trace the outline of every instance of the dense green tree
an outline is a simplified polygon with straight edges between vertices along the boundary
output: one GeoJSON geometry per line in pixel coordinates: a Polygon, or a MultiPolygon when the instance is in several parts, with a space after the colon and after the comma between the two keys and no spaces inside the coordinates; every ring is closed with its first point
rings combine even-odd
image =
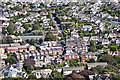
{"type": "Polygon", "coordinates": [[[41,37],[39,40],[40,45],[43,41],[43,39],[41,37]]]}
{"type": "Polygon", "coordinates": [[[104,49],[104,54],[107,54],[108,53],[107,49],[104,49]]]}
{"type": "Polygon", "coordinates": [[[115,51],[117,50],[116,46],[110,46],[110,50],[114,52],[115,51]]]}
{"type": "Polygon", "coordinates": [[[40,28],[41,27],[37,24],[33,24],[33,30],[39,30],[40,28]]]}
{"type": "Polygon", "coordinates": [[[95,41],[91,40],[90,43],[91,46],[95,46],[96,42],[95,44],[95,41]]]}
{"type": "Polygon", "coordinates": [[[114,55],[113,57],[115,60],[118,65],[120,62],[120,56],[114,55]]]}
{"type": "Polygon", "coordinates": [[[40,70],[42,68],[38,67],[35,67],[35,70],[40,70]]]}
{"type": "Polygon", "coordinates": [[[37,80],[37,77],[35,75],[31,74],[28,76],[28,80],[37,80]]]}
{"type": "Polygon", "coordinates": [[[28,39],[26,39],[26,41],[28,44],[30,40],[28,39]]]}
{"type": "Polygon", "coordinates": [[[30,44],[34,45],[36,42],[36,40],[32,38],[29,42],[30,44]]]}
{"type": "Polygon", "coordinates": [[[105,66],[105,69],[108,69],[110,73],[111,72],[117,72],[118,70],[118,68],[112,65],[107,65],[109,66],[105,66]]]}
{"type": "Polygon", "coordinates": [[[27,80],[22,77],[10,77],[8,78],[3,78],[0,80],[27,80]]]}
{"type": "Polygon", "coordinates": [[[94,46],[90,46],[89,51],[90,52],[95,52],[95,47],[94,46]]]}
{"type": "Polygon", "coordinates": [[[4,38],[4,43],[8,43],[9,44],[10,43],[14,43],[14,41],[12,37],[10,36],[8,36],[4,38]]]}
{"type": "Polygon", "coordinates": [[[23,24],[24,29],[25,27],[25,32],[27,32],[29,28],[30,26],[31,28],[31,24],[23,24]]]}
{"type": "Polygon", "coordinates": [[[97,48],[100,49],[104,48],[103,47],[102,43],[101,45],[100,43],[97,48]]]}
{"type": "Polygon", "coordinates": [[[72,66],[73,68],[73,66],[77,67],[78,66],[78,62],[81,60],[78,59],[71,59],[70,62],[70,66],[72,66]]]}
{"type": "Polygon", "coordinates": [[[22,70],[23,72],[27,72],[26,71],[23,67],[22,70]]]}
{"type": "Polygon", "coordinates": [[[47,80],[45,77],[41,76],[38,80],[47,80]]]}
{"type": "Polygon", "coordinates": [[[103,62],[107,62],[108,64],[112,64],[116,61],[115,60],[112,55],[106,54],[102,57],[97,59],[99,60],[97,61],[103,62]]]}
{"type": "Polygon", "coordinates": [[[11,56],[8,56],[5,60],[6,65],[8,63],[12,64],[16,64],[17,63],[17,59],[16,61],[15,57],[11,56]]]}
{"type": "Polygon", "coordinates": [[[26,65],[27,69],[26,71],[29,75],[34,69],[35,68],[31,65],[27,66],[26,65]]]}
{"type": "Polygon", "coordinates": [[[7,28],[7,30],[9,34],[13,34],[13,32],[18,28],[12,23],[11,22],[7,28]]]}
{"type": "Polygon", "coordinates": [[[7,30],[10,35],[13,34],[14,30],[15,29],[11,26],[9,26],[8,25],[7,30]]]}
{"type": "Polygon", "coordinates": [[[57,40],[56,36],[51,33],[53,32],[48,32],[45,36],[45,41],[56,41],[57,40]]]}
{"type": "Polygon", "coordinates": [[[5,34],[7,33],[5,29],[2,29],[2,34],[6,35],[5,34]]]}
{"type": "Polygon", "coordinates": [[[64,77],[62,74],[56,71],[53,71],[50,76],[50,78],[60,80],[58,79],[63,79],[64,77]]]}
{"type": "Polygon", "coordinates": [[[95,63],[95,60],[93,58],[86,61],[88,63],[95,63]]]}
{"type": "Polygon", "coordinates": [[[73,70],[72,73],[77,73],[77,71],[73,70]]]}

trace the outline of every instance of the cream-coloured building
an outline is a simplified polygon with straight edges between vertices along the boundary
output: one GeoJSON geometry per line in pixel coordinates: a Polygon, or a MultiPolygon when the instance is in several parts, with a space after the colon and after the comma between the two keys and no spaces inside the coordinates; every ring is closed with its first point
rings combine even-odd
{"type": "Polygon", "coordinates": [[[4,54],[5,50],[2,48],[0,48],[0,54],[4,54]]]}

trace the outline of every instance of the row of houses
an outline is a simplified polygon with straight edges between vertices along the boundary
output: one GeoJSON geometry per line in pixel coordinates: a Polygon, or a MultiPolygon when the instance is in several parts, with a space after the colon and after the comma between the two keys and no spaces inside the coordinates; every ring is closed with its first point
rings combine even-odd
{"type": "Polygon", "coordinates": [[[28,58],[32,56],[35,58],[33,59],[38,59],[38,60],[42,59],[43,61],[44,56],[53,55],[59,55],[57,54],[62,55],[63,51],[62,48],[58,48],[52,47],[54,48],[49,49],[51,48],[48,49],[40,50],[29,51],[21,53],[16,53],[18,52],[14,53],[14,55],[18,60],[22,59],[23,60],[28,58]]]}
{"type": "Polygon", "coordinates": [[[13,52],[17,52],[20,51],[18,52],[29,51],[36,50],[36,47],[28,44],[22,45],[21,45],[18,43],[12,43],[10,44],[0,44],[1,50],[5,52],[6,51],[8,53],[13,52]]]}
{"type": "Polygon", "coordinates": [[[7,12],[3,12],[3,16],[7,17],[11,17],[23,14],[23,15],[27,14],[27,11],[25,10],[21,11],[13,11],[9,13],[7,12]]]}

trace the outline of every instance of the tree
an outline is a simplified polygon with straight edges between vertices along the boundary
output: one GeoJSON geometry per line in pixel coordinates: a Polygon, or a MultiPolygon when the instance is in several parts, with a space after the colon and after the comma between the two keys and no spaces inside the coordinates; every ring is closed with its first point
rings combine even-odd
{"type": "Polygon", "coordinates": [[[43,39],[41,37],[39,40],[40,45],[43,41],[43,39]]]}
{"type": "Polygon", "coordinates": [[[8,36],[4,38],[4,43],[9,43],[7,44],[12,43],[14,42],[12,37],[10,36],[8,36]]]}
{"type": "Polygon", "coordinates": [[[36,80],[37,78],[35,75],[31,74],[28,76],[28,80],[36,80]]]}
{"type": "Polygon", "coordinates": [[[11,26],[9,26],[8,25],[7,30],[10,35],[13,34],[14,30],[15,29],[11,26]]]}
{"type": "Polygon", "coordinates": [[[95,52],[95,47],[94,46],[90,46],[89,51],[90,52],[95,52]]]}
{"type": "Polygon", "coordinates": [[[23,67],[22,70],[23,72],[27,72],[26,71],[23,67]]]}
{"type": "Polygon", "coordinates": [[[45,36],[45,41],[56,41],[57,40],[56,36],[53,35],[52,32],[48,32],[45,36]]]}
{"type": "Polygon", "coordinates": [[[108,65],[104,67],[106,68],[104,69],[107,69],[111,72],[117,72],[118,70],[118,68],[112,65],[108,65]]]}
{"type": "Polygon", "coordinates": [[[108,54],[106,54],[102,57],[97,59],[99,60],[97,61],[103,62],[107,62],[109,64],[113,64],[115,61],[115,59],[113,58],[114,57],[108,54]]]}
{"type": "Polygon", "coordinates": [[[35,70],[40,70],[42,68],[38,67],[35,67],[35,70]]]}
{"type": "Polygon", "coordinates": [[[32,38],[29,42],[32,46],[33,45],[36,43],[36,40],[32,38]]]}
{"type": "Polygon", "coordinates": [[[15,57],[11,56],[8,56],[5,60],[6,65],[8,63],[12,64],[16,64],[17,63],[17,59],[16,61],[15,57]]]}
{"type": "Polygon", "coordinates": [[[110,49],[111,51],[115,52],[117,50],[116,46],[111,46],[110,49]]]}
{"type": "Polygon", "coordinates": [[[90,43],[91,46],[95,46],[95,41],[91,40],[90,43]]]}
{"type": "Polygon", "coordinates": [[[104,54],[107,54],[108,53],[107,49],[104,49],[104,54]]]}
{"type": "Polygon", "coordinates": [[[113,56],[113,57],[115,60],[118,65],[120,62],[120,57],[116,55],[113,56]]]}
{"type": "Polygon", "coordinates": [[[46,69],[45,64],[44,66],[43,64],[42,69],[46,69]]]}
{"type": "Polygon", "coordinates": [[[73,70],[72,73],[77,73],[77,71],[73,70]]]}
{"type": "Polygon", "coordinates": [[[100,49],[104,48],[103,47],[102,43],[101,45],[100,43],[97,48],[100,49]]]}
{"type": "Polygon", "coordinates": [[[78,66],[78,64],[79,60],[77,59],[72,59],[68,62],[70,62],[70,66],[76,66],[74,67],[78,66]]]}
{"type": "Polygon", "coordinates": [[[112,39],[111,37],[108,38],[110,42],[112,39]]]}
{"type": "Polygon", "coordinates": [[[29,39],[26,39],[26,42],[29,43],[29,39]]]}
{"type": "Polygon", "coordinates": [[[31,28],[31,24],[23,24],[24,29],[25,27],[25,32],[27,32],[29,28],[30,26],[31,28]]]}
{"type": "Polygon", "coordinates": [[[7,30],[9,34],[13,34],[13,32],[18,28],[12,23],[11,22],[7,28],[7,30]]]}
{"type": "Polygon", "coordinates": [[[95,60],[93,58],[91,59],[86,60],[87,63],[95,63],[95,60]]]}
{"type": "Polygon", "coordinates": [[[64,77],[62,74],[56,71],[53,71],[50,76],[52,76],[49,78],[59,79],[63,79],[64,77]]]}
{"type": "Polygon", "coordinates": [[[26,71],[29,75],[34,69],[34,68],[31,64],[30,66],[26,66],[27,70],[26,68],[26,71]]]}
{"type": "Polygon", "coordinates": [[[39,30],[39,28],[40,28],[38,24],[33,24],[33,30],[39,30]]]}
{"type": "Polygon", "coordinates": [[[42,8],[42,5],[40,5],[39,8],[42,8]]]}
{"type": "Polygon", "coordinates": [[[6,35],[5,34],[7,33],[5,29],[2,29],[2,34],[6,35]]]}
{"type": "Polygon", "coordinates": [[[47,80],[45,77],[41,76],[38,80],[47,80]]]}

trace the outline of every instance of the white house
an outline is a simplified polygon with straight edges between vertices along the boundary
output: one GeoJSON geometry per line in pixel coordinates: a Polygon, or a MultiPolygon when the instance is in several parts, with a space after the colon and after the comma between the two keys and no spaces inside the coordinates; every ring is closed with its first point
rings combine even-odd
{"type": "Polygon", "coordinates": [[[63,67],[63,73],[64,75],[68,75],[68,74],[72,73],[73,69],[74,70],[78,72],[79,72],[85,69],[84,68],[84,67],[63,67]]]}
{"type": "Polygon", "coordinates": [[[20,69],[15,68],[12,66],[10,66],[9,70],[8,77],[17,77],[18,75],[18,73],[22,72],[22,69],[18,70],[20,69]]]}
{"type": "Polygon", "coordinates": [[[49,78],[49,76],[52,72],[52,70],[50,69],[43,69],[39,70],[33,70],[32,73],[38,78],[40,78],[42,76],[46,78],[49,78]]]}
{"type": "Polygon", "coordinates": [[[81,30],[87,31],[91,31],[92,27],[93,26],[88,25],[84,25],[81,30]]]}

